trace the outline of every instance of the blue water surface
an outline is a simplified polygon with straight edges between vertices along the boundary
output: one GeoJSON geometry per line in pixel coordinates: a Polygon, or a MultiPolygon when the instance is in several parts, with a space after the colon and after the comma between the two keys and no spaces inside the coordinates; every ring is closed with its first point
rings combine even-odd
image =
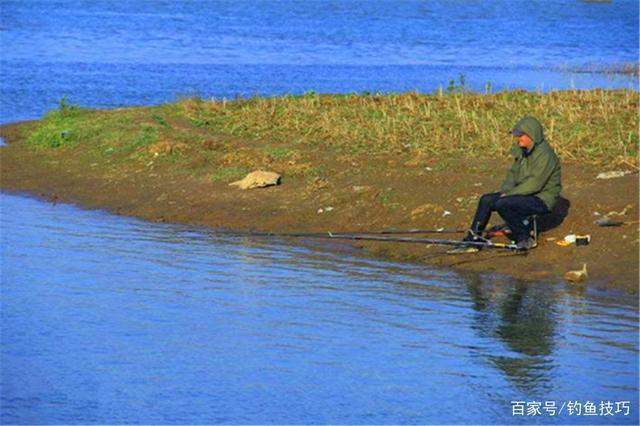
{"type": "Polygon", "coordinates": [[[4,194],[0,195],[2,242],[0,417],[3,423],[60,423],[317,424],[534,423],[633,424],[638,422],[638,299],[624,294],[571,288],[559,283],[528,283],[489,274],[464,274],[426,269],[418,265],[384,262],[269,240],[217,234],[203,229],[152,223],[4,194]],[[568,414],[514,417],[512,401],[594,404],[628,402],[629,414],[588,417],[568,414]]]}
{"type": "Polygon", "coordinates": [[[311,90],[324,93],[423,91],[432,92],[464,76],[465,86],[478,91],[520,88],[536,90],[602,87],[637,88],[637,77],[562,71],[568,69],[587,69],[638,62],[638,8],[636,0],[616,0],[608,4],[571,0],[484,0],[446,0],[222,1],[160,1],[2,0],[0,12],[0,123],[38,117],[55,106],[63,96],[84,106],[99,107],[151,104],[172,101],[181,96],[226,97],[299,93],[311,90]]]}

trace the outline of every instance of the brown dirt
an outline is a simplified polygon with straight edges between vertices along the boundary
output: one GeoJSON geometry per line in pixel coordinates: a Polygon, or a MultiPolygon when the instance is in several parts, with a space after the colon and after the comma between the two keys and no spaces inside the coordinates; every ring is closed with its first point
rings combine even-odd
{"type": "MultiPolygon", "coordinates": [[[[472,164],[467,160],[441,160],[408,154],[366,155],[333,155],[317,151],[310,163],[322,166],[322,177],[284,176],[281,186],[244,191],[210,179],[189,175],[170,163],[138,164],[125,167],[105,161],[89,163],[81,154],[66,149],[39,151],[20,143],[17,125],[0,126],[0,133],[9,144],[0,149],[0,186],[3,191],[29,193],[54,202],[70,202],[89,208],[105,209],[116,214],[135,216],[153,221],[194,224],[230,230],[284,232],[364,231],[390,229],[409,229],[466,228],[473,214],[479,195],[498,188],[508,164],[508,159],[472,164]]],[[[446,255],[446,247],[415,244],[358,242],[354,244],[370,254],[461,270],[492,271],[520,278],[562,283],[565,272],[587,264],[590,278],[585,285],[621,288],[634,293],[638,292],[639,250],[638,223],[612,228],[596,227],[594,212],[621,211],[629,205],[626,215],[611,218],[629,221],[638,221],[638,174],[608,180],[594,179],[600,169],[564,162],[563,167],[563,195],[570,203],[568,214],[560,225],[540,234],[539,247],[524,255],[486,250],[478,254],[446,255]],[[561,239],[568,233],[591,234],[592,242],[587,246],[560,247],[547,238],[561,239]]],[[[459,238],[457,235],[430,235],[436,238],[459,238]]],[[[496,216],[491,223],[499,223],[496,216]]]]}

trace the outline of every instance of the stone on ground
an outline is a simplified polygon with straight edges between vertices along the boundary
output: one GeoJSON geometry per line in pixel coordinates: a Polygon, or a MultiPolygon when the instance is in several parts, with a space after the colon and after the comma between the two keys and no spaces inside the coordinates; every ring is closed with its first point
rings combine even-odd
{"type": "Polygon", "coordinates": [[[235,182],[228,184],[231,186],[236,186],[244,190],[248,189],[261,188],[270,186],[279,185],[281,181],[281,177],[278,173],[258,170],[250,173],[242,179],[235,182]]]}

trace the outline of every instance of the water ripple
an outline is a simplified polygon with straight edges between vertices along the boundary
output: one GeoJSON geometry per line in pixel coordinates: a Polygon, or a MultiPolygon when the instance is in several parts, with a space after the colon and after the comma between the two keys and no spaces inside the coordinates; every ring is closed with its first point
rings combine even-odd
{"type": "Polygon", "coordinates": [[[210,422],[223,417],[229,421],[297,423],[296,413],[308,413],[340,423],[363,420],[390,423],[412,419],[420,424],[436,418],[508,421],[510,407],[503,402],[523,398],[628,399],[638,390],[637,302],[612,293],[576,296],[565,292],[563,286],[526,284],[503,277],[435,271],[415,265],[378,261],[270,241],[240,238],[196,228],[150,223],[2,194],[2,400],[3,422],[36,422],[40,420],[115,422],[160,422],[175,415],[183,421],[210,422]],[[467,400],[468,415],[462,415],[450,401],[467,400]],[[437,413],[423,403],[426,399],[440,407],[437,413]],[[152,403],[155,410],[140,409],[152,403]],[[576,384],[575,376],[587,378],[576,384]]]}

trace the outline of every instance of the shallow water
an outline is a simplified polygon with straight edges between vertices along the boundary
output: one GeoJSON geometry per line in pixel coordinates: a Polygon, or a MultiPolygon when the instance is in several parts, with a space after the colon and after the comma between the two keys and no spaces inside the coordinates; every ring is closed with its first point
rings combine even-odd
{"type": "Polygon", "coordinates": [[[70,0],[46,1],[3,1],[0,10],[0,123],[39,117],[65,96],[72,102],[91,107],[155,104],[195,94],[210,98],[316,92],[393,92],[413,90],[432,92],[464,75],[466,87],[479,91],[494,90],[521,88],[546,91],[551,89],[637,87],[637,78],[588,73],[568,73],[560,70],[638,62],[638,8],[635,0],[616,0],[607,5],[577,1],[445,0],[367,1],[361,0],[319,1],[235,1],[179,2],[140,0],[133,2],[70,0]]]}
{"type": "Polygon", "coordinates": [[[558,283],[528,284],[503,277],[430,270],[421,266],[378,261],[288,245],[283,242],[218,235],[204,229],[149,223],[65,205],[54,205],[19,196],[2,194],[1,393],[0,408],[2,423],[351,423],[606,423],[636,423],[638,419],[638,304],[636,298],[612,292],[579,291],[558,283]],[[569,402],[631,401],[629,415],[587,417],[571,415],[513,417],[511,400],[569,402]]]}

